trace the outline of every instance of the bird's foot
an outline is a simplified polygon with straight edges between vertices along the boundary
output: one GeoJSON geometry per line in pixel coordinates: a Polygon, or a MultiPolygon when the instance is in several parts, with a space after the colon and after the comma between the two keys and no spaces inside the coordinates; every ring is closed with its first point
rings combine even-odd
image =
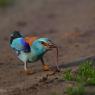
{"type": "Polygon", "coordinates": [[[27,69],[29,70],[20,71],[20,73],[27,75],[31,75],[35,73],[31,71],[33,70],[27,69]]]}
{"type": "Polygon", "coordinates": [[[25,74],[28,75],[32,75],[34,72],[31,70],[29,69],[25,71],[25,74]]]}
{"type": "Polygon", "coordinates": [[[44,72],[45,71],[49,71],[49,65],[48,64],[44,64],[43,67],[44,72]]]}

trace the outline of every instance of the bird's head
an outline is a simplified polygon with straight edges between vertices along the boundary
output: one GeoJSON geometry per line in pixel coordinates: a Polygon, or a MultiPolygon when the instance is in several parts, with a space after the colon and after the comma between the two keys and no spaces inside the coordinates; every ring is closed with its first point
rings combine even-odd
{"type": "Polygon", "coordinates": [[[41,43],[43,46],[44,47],[48,50],[50,50],[57,47],[56,46],[51,40],[46,41],[48,42],[44,41],[41,41],[41,43]]]}
{"type": "Polygon", "coordinates": [[[10,45],[14,39],[19,38],[24,36],[18,31],[15,31],[11,33],[10,38],[10,45]]]}
{"type": "Polygon", "coordinates": [[[41,38],[37,40],[36,39],[36,44],[38,44],[38,48],[41,48],[45,51],[52,50],[52,49],[57,47],[52,41],[47,38],[41,38]]]}

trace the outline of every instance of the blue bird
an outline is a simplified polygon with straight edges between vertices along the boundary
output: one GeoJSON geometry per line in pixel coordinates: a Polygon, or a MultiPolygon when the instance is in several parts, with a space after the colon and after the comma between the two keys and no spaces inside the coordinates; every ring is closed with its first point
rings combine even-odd
{"type": "MultiPolygon", "coordinates": [[[[49,70],[49,68],[48,64],[45,64],[43,59],[43,55],[48,51],[54,48],[56,48],[58,47],[47,38],[39,38],[32,36],[25,36],[18,31],[15,31],[11,34],[10,39],[10,45],[12,49],[16,52],[17,56],[24,64],[24,68],[25,72],[29,73],[29,70],[27,68],[27,63],[32,63],[36,61],[41,60],[43,67],[43,68],[45,71],[49,70]]],[[[58,71],[59,69],[58,64],[56,64],[58,71]]]]}

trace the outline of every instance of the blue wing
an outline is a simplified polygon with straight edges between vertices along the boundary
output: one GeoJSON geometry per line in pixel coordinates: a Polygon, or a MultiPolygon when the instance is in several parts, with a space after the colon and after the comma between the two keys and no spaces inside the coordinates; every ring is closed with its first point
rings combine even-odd
{"type": "Polygon", "coordinates": [[[15,39],[14,39],[11,45],[11,47],[17,51],[19,51],[30,52],[31,49],[30,48],[29,44],[26,42],[25,42],[24,38],[17,38],[15,39]]]}

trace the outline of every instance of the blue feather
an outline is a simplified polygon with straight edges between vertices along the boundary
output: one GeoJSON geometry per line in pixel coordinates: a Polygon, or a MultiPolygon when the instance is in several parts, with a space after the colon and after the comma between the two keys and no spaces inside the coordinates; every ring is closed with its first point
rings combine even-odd
{"type": "Polygon", "coordinates": [[[14,39],[11,45],[11,47],[17,51],[19,51],[30,52],[30,47],[28,43],[27,44],[23,38],[17,38],[15,39],[14,39]]]}

